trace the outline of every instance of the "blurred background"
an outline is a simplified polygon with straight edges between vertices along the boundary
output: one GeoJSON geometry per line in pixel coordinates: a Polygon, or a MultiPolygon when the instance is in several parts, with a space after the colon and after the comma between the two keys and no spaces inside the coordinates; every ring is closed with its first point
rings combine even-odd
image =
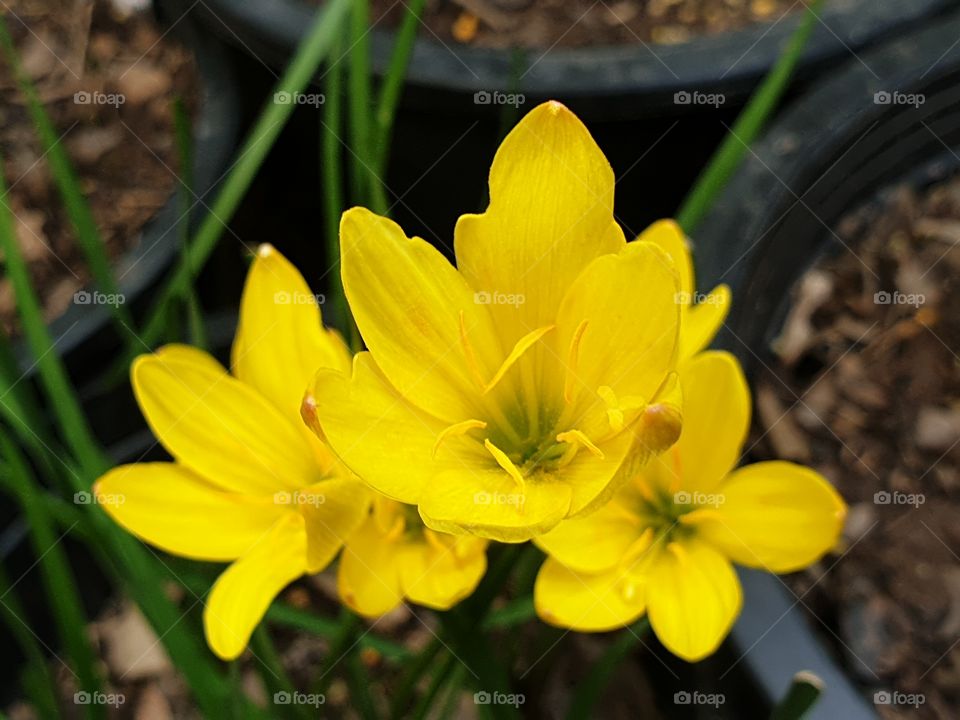
{"type": "MultiPolygon", "coordinates": [[[[387,214],[452,257],[456,217],[485,208],[488,166],[502,137],[522,115],[547,98],[563,101],[583,119],[617,173],[616,217],[631,239],[657,218],[677,217],[691,239],[701,291],[727,282],[735,305],[717,343],[741,357],[755,389],[755,418],[744,459],[784,458],[812,465],[836,484],[852,507],[842,547],[815,567],[786,579],[746,572],[744,616],[717,656],[686,666],[649,639],[640,644],[558,632],[535,621],[528,594],[540,556],[530,551],[494,603],[496,637],[528,718],[575,717],[577,688],[591,681],[590,667],[606,658],[599,717],[767,718],[799,671],[810,671],[825,688],[810,718],[954,717],[960,702],[960,479],[960,324],[956,272],[960,266],[960,97],[960,7],[947,0],[595,0],[3,0],[0,75],[0,151],[10,231],[0,275],[4,503],[0,508],[0,609],[3,613],[0,704],[7,717],[109,717],[288,716],[271,698],[278,692],[315,690],[326,698],[308,714],[339,717],[416,716],[426,694],[441,698],[431,717],[483,717],[466,674],[404,689],[405,663],[433,639],[438,614],[406,606],[376,624],[355,649],[373,705],[360,703],[346,670],[327,665],[344,637],[330,574],[299,580],[278,601],[255,653],[225,669],[203,646],[198,613],[217,569],[162,556],[112,534],[87,490],[97,463],[83,458],[87,446],[112,462],[164,458],[136,408],[125,371],[131,357],[173,340],[202,344],[226,361],[248,258],[259,243],[271,242],[298,266],[318,294],[337,297],[336,226],[341,210],[360,203],[387,214]],[[101,697],[75,672],[77,643],[87,646],[101,697]],[[38,313],[24,315],[26,282],[35,291],[38,313]]],[[[324,306],[325,321],[349,332],[342,306],[324,306]]]]}

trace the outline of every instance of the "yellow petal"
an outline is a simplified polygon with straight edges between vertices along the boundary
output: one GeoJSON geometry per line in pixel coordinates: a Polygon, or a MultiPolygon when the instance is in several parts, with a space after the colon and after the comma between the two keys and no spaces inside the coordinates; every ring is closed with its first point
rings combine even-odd
{"type": "Polygon", "coordinates": [[[272,402],[287,416],[297,417],[304,389],[321,366],[347,371],[351,355],[339,335],[323,328],[320,307],[314,294],[302,276],[284,256],[270,245],[261,245],[247,275],[241,303],[239,324],[232,350],[231,365],[236,377],[252,386],[272,402]]]}
{"type": "Polygon", "coordinates": [[[699,354],[684,365],[680,375],[684,399],[684,413],[682,430],[677,444],[667,453],[656,459],[680,474],[678,490],[711,492],[736,465],[749,430],[751,409],[749,390],[739,362],[728,352],[710,351],[699,354]]]}
{"type": "Polygon", "coordinates": [[[692,357],[710,344],[726,318],[730,308],[731,298],[730,289],[725,285],[720,285],[713,289],[707,297],[703,298],[696,304],[686,309],[682,316],[680,339],[680,355],[681,361],[692,357]]]}
{"type": "Polygon", "coordinates": [[[679,285],[678,289],[681,299],[685,300],[684,304],[689,304],[696,286],[695,281],[694,268],[688,241],[681,227],[674,220],[666,219],[654,222],[638,236],[636,242],[650,242],[656,244],[672,257],[679,276],[679,285]]]}
{"type": "Polygon", "coordinates": [[[118,466],[102,476],[93,488],[102,508],[123,527],[143,540],[170,553],[199,560],[220,561],[237,559],[259,543],[284,513],[284,509],[275,504],[271,497],[257,497],[226,492],[208,483],[191,471],[174,463],[160,462],[118,466]]]}
{"type": "Polygon", "coordinates": [[[779,573],[793,572],[810,565],[836,546],[845,520],[846,506],[837,492],[827,480],[810,468],[783,461],[772,461],[749,465],[733,472],[719,488],[723,503],[698,528],[699,534],[740,564],[779,573]]]}
{"type": "Polygon", "coordinates": [[[559,470],[560,475],[571,490],[570,507],[567,515],[573,515],[590,512],[606,502],[627,478],[621,471],[632,453],[636,440],[632,433],[624,432],[604,442],[601,446],[603,457],[599,457],[585,448],[579,450],[573,460],[559,470]]]}
{"type": "Polygon", "coordinates": [[[499,466],[466,471],[462,469],[448,471],[436,477],[429,493],[425,493],[420,500],[420,514],[427,526],[437,531],[455,534],[464,532],[504,542],[522,542],[545,532],[556,525],[568,513],[571,496],[570,486],[551,477],[536,474],[526,479],[522,488],[499,466]]]}
{"type": "MultiPolygon", "coordinates": [[[[405,596],[415,603],[440,610],[449,609],[473,592],[486,570],[485,540],[466,536],[455,537],[441,534],[441,539],[433,544],[423,541],[408,544],[399,558],[401,581],[405,596]]],[[[428,528],[424,533],[433,533],[428,528]]]]}
{"type": "Polygon", "coordinates": [[[564,520],[550,531],[534,539],[535,544],[546,553],[574,571],[582,573],[596,573],[615,568],[630,547],[642,534],[644,528],[639,518],[615,498],[591,514],[564,520]]]}
{"type": "Polygon", "coordinates": [[[400,544],[393,542],[386,542],[372,514],[349,538],[340,559],[338,570],[338,591],[342,601],[357,613],[370,617],[375,617],[389,612],[402,601],[403,596],[398,559],[400,544]]]}
{"type": "Polygon", "coordinates": [[[534,588],[534,600],[536,612],[541,619],[552,625],[588,632],[610,630],[630,624],[642,615],[645,608],[643,591],[636,581],[616,569],[594,574],[575,572],[549,557],[538,572],[534,588]]]}
{"type": "Polygon", "coordinates": [[[401,502],[416,504],[424,488],[432,485],[439,474],[445,471],[470,473],[472,467],[484,467],[494,462],[480,442],[465,435],[448,434],[435,455],[433,449],[448,424],[434,418],[407,402],[386,380],[369,353],[359,353],[355,359],[352,377],[333,371],[318,372],[309,396],[328,442],[346,465],[378,491],[401,502]]]}
{"type": "Polygon", "coordinates": [[[529,112],[505,138],[493,161],[489,177],[490,205],[483,215],[463,215],[457,223],[455,237],[456,263],[475,291],[522,299],[518,304],[498,303],[490,305],[509,347],[530,330],[550,324],[568,286],[589,262],[602,254],[618,252],[626,241],[613,216],[614,174],[601,150],[577,117],[560,103],[548,101],[529,112]]]}
{"type": "Polygon", "coordinates": [[[251,634],[278,593],[288,584],[303,574],[305,565],[306,535],[302,515],[289,511],[261,541],[246,554],[227,568],[213,586],[203,613],[206,636],[211,649],[223,660],[232,660],[239,656],[248,643],[251,634]]]}
{"type": "MultiPolygon", "coordinates": [[[[598,388],[608,386],[618,397],[631,396],[652,399],[673,367],[679,327],[679,308],[675,302],[677,279],[670,257],[656,246],[646,243],[632,243],[617,255],[607,255],[594,260],[571,285],[560,307],[557,320],[560,348],[568,347],[585,319],[587,324],[579,343],[572,393],[594,402],[598,388]]],[[[575,401],[569,408],[570,413],[577,413],[575,401]]]]}
{"type": "Polygon", "coordinates": [[[361,482],[353,479],[332,478],[303,489],[297,493],[298,506],[306,521],[308,542],[307,553],[307,572],[312,573],[320,572],[331,562],[346,540],[364,521],[369,513],[370,493],[361,482]]]}
{"type": "Polygon", "coordinates": [[[296,489],[317,480],[318,471],[308,439],[293,422],[299,418],[285,416],[254,389],[230,376],[208,356],[179,348],[168,348],[154,355],[139,356],[134,362],[131,371],[135,395],[149,425],[164,447],[179,461],[213,483],[227,489],[250,494],[269,494],[282,489],[296,489]]]}
{"type": "Polygon", "coordinates": [[[481,373],[487,378],[492,378],[506,354],[501,351],[485,304],[478,302],[466,281],[438,250],[420,238],[408,238],[396,223],[362,208],[354,208],[343,214],[340,228],[343,281],[349,302],[366,345],[384,374],[403,396],[451,424],[477,415],[469,400],[479,392],[461,336],[461,316],[481,373]]]}
{"type": "Polygon", "coordinates": [[[681,543],[673,543],[660,553],[649,568],[646,585],[648,613],[652,627],[662,644],[674,654],[688,661],[697,661],[714,652],[728,633],[741,609],[742,601],[741,587],[731,564],[725,557],[705,543],[694,540],[686,540],[681,543]]]}

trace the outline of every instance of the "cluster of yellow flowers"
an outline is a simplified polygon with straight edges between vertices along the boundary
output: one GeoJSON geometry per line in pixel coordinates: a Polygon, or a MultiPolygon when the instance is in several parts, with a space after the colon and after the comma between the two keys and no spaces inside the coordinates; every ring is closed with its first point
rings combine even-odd
{"type": "Polygon", "coordinates": [[[836,546],[846,507],[828,481],[809,469],[785,462],[763,462],[735,470],[750,423],[750,394],[737,361],[725,352],[704,351],[726,315],[731,297],[723,285],[697,303],[690,252],[677,224],[662,220],[628,243],[613,214],[614,174],[581,121],[553,101],[531,111],[504,140],[490,169],[490,205],[484,214],[461,216],[455,231],[456,268],[421,238],[408,238],[396,223],[358,207],[344,214],[341,225],[341,269],[346,295],[367,349],[352,357],[337,333],[324,328],[310,289],[295,268],[271,246],[262,246],[248,274],[229,373],[211,355],[177,344],[136,360],[131,372],[136,395],[147,421],[175,462],[119,466],[97,481],[96,492],[125,498],[105,508],[129,531],[170,553],[203,560],[232,562],[209,594],[204,617],[208,643],[221,658],[237,658],[277,592],[302,574],[320,572],[339,555],[338,586],[343,603],[366,616],[382,615],[406,599],[432,608],[447,609],[471,593],[485,572],[487,542],[534,542],[548,555],[534,586],[536,611],[545,622],[589,632],[625,626],[646,613],[659,639],[678,656],[694,661],[716,650],[740,611],[741,591],[732,563],[783,573],[805,567],[836,546]]]}

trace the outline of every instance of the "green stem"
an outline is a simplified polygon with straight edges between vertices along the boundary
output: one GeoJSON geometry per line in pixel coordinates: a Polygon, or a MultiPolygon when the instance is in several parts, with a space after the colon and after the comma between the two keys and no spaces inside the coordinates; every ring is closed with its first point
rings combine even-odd
{"type": "Polygon", "coordinates": [[[579,686],[574,696],[567,714],[567,720],[583,720],[593,717],[593,711],[612,675],[649,630],[649,621],[644,617],[622,632],[607,649],[599,661],[593,665],[589,674],[579,686]]]}
{"type": "Polygon", "coordinates": [[[391,704],[391,716],[397,720],[403,717],[415,692],[420,679],[433,663],[436,658],[445,648],[440,636],[434,636],[431,641],[416,657],[413,663],[393,690],[393,700],[391,704]]]}
{"type": "Polygon", "coordinates": [[[427,689],[414,710],[412,717],[416,720],[423,720],[427,715],[441,690],[457,665],[457,660],[452,654],[448,654],[443,657],[437,670],[432,677],[427,689]]]}
{"type": "Polygon", "coordinates": [[[801,671],[795,675],[787,693],[772,711],[770,720],[801,720],[813,707],[824,690],[824,683],[819,677],[808,671],[801,671]]]}
{"type": "MultiPolygon", "coordinates": [[[[285,669],[265,625],[261,623],[254,631],[251,638],[251,649],[253,653],[255,662],[260,664],[260,675],[270,695],[270,701],[279,693],[286,693],[292,695],[296,690],[285,669]]],[[[278,706],[285,710],[288,717],[294,717],[306,720],[312,716],[306,706],[294,704],[280,705],[274,704],[270,706],[275,710],[278,706]]]]}

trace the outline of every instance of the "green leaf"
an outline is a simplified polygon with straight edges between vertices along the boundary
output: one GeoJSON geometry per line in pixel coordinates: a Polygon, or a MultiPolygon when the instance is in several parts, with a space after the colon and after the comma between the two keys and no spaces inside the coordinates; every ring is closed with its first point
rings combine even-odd
{"type": "Polygon", "coordinates": [[[629,654],[649,631],[649,623],[646,616],[623,631],[606,650],[600,660],[594,664],[586,678],[580,683],[574,696],[567,714],[567,720],[586,720],[594,716],[593,709],[600,699],[613,674],[629,654]]]}
{"type": "Polygon", "coordinates": [[[817,20],[817,13],[824,0],[814,0],[807,6],[807,11],[799,26],[790,39],[785,51],[778,59],[739,115],[736,121],[685,199],[676,215],[677,221],[688,235],[694,232],[732,175],[741,164],[751,145],[760,134],[788,87],[790,79],[817,20]]]}
{"type": "Polygon", "coordinates": [[[336,39],[343,18],[350,5],[350,0],[330,0],[317,15],[313,25],[306,34],[290,63],[278,81],[238,154],[237,160],[226,177],[209,211],[204,217],[183,262],[179,264],[172,278],[160,293],[141,334],[144,344],[151,347],[158,343],[164,329],[164,309],[171,300],[181,295],[194,276],[200,271],[212,252],[245,195],[262,164],[296,107],[295,102],[283,103],[273,101],[279,95],[293,96],[302,93],[316,73],[321,62],[327,57],[336,39]]]}

